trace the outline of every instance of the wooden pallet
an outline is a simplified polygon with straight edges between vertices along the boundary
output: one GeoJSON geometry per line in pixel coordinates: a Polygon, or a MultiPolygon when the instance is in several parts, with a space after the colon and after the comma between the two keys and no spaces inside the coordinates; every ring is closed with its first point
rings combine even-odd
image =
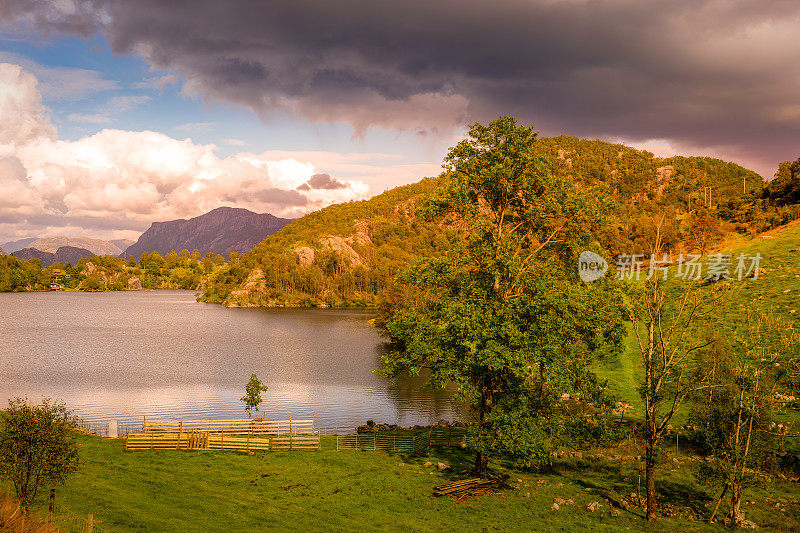
{"type": "Polygon", "coordinates": [[[503,487],[504,483],[501,480],[492,478],[469,478],[434,487],[433,496],[449,496],[458,499],[462,499],[495,491],[503,487]]]}

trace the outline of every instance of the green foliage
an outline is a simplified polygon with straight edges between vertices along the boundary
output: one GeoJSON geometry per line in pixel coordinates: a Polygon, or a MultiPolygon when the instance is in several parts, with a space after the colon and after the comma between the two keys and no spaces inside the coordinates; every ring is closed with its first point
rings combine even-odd
{"type": "Polygon", "coordinates": [[[227,268],[225,261],[216,261],[220,257],[210,252],[201,264],[196,253],[183,250],[180,254],[172,253],[167,254],[167,259],[162,258],[157,252],[142,254],[138,263],[132,256],[126,260],[110,256],[94,256],[82,259],[78,264],[56,264],[44,269],[36,258],[29,261],[19,259],[13,256],[0,256],[0,292],[48,290],[52,281],[66,288],[90,291],[119,291],[128,289],[130,281],[134,278],[138,279],[144,289],[156,289],[163,288],[196,290],[206,286],[210,277],[227,268]],[[53,276],[53,271],[63,271],[57,276],[53,276]]]}
{"type": "Polygon", "coordinates": [[[743,489],[763,481],[758,471],[767,470],[775,452],[782,451],[783,442],[779,438],[792,430],[775,422],[775,415],[784,410],[795,406],[788,393],[800,375],[800,345],[796,334],[783,320],[766,314],[748,313],[748,320],[720,324],[726,334],[718,336],[713,348],[703,353],[698,366],[698,372],[711,377],[709,389],[695,394],[692,399],[691,419],[709,458],[698,471],[698,479],[701,483],[722,488],[731,495],[731,510],[728,520],[737,525],[745,518],[740,508],[743,489]]]}
{"type": "Polygon", "coordinates": [[[503,116],[487,126],[473,124],[466,139],[452,149],[445,160],[449,174],[441,189],[422,207],[423,214],[460,228],[459,239],[446,253],[419,261],[401,274],[381,310],[379,323],[396,346],[385,358],[384,374],[393,377],[405,372],[417,373],[423,368],[430,370],[429,384],[441,386],[455,382],[461,396],[476,409],[479,421],[476,466],[480,474],[485,470],[485,451],[503,451],[536,462],[547,452],[547,431],[539,420],[553,413],[554,397],[594,383],[586,369],[589,359],[615,350],[622,338],[619,296],[609,284],[580,285],[571,267],[581,248],[592,242],[592,230],[601,225],[604,199],[602,188],[577,189],[571,182],[553,175],[536,145],[536,134],[531,127],[518,126],[513,118],[503,116]]]}
{"type": "Polygon", "coordinates": [[[0,255],[0,292],[18,292],[37,289],[43,289],[49,285],[50,281],[49,277],[46,272],[42,270],[41,263],[37,260],[28,261],[19,259],[10,255],[0,255]]]}
{"type": "Polygon", "coordinates": [[[252,374],[249,381],[245,387],[246,395],[239,400],[245,404],[245,408],[249,416],[252,418],[252,410],[258,411],[258,406],[262,403],[261,392],[266,392],[269,388],[260,381],[256,374],[252,374]]]}
{"type": "Polygon", "coordinates": [[[706,209],[696,209],[689,215],[684,232],[684,241],[689,250],[696,250],[704,257],[712,246],[719,243],[723,237],[720,220],[706,209]]]}
{"type": "Polygon", "coordinates": [[[794,162],[787,161],[780,163],[774,178],[764,189],[762,196],[768,199],[777,206],[781,206],[800,203],[800,157],[794,162]]]}
{"type": "Polygon", "coordinates": [[[17,398],[9,401],[9,407],[0,413],[0,475],[13,485],[16,495],[23,507],[27,508],[35,498],[40,487],[46,483],[57,484],[63,483],[68,475],[76,471],[78,466],[78,455],[77,446],[73,436],[74,426],[69,413],[63,404],[54,403],[44,400],[42,404],[33,406],[25,400],[17,398]]]}
{"type": "Polygon", "coordinates": [[[453,232],[416,217],[417,204],[435,189],[442,180],[434,178],[390,190],[367,201],[353,202],[331,206],[300,218],[264,240],[250,252],[239,257],[238,263],[222,269],[212,279],[203,297],[203,301],[236,305],[338,307],[359,306],[375,306],[392,277],[401,269],[420,257],[448,248],[453,232]],[[260,271],[259,279],[254,284],[247,279],[255,270],[260,271]],[[304,261],[299,260],[301,251],[307,255],[304,261]]]}

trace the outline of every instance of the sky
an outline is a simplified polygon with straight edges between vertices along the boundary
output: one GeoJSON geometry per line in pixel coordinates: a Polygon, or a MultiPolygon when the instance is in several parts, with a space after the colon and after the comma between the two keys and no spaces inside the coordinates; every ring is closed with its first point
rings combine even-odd
{"type": "Polygon", "coordinates": [[[442,157],[465,133],[467,125],[510,114],[546,135],[564,134],[621,142],[659,155],[708,155],[737,162],[771,178],[779,162],[800,157],[800,4],[794,1],[502,0],[380,1],[158,0],[4,0],[0,5],[0,242],[31,236],[81,236],[134,239],[153,222],[196,216],[225,204],[292,218],[334,203],[368,198],[387,189],[440,173],[442,157]]]}

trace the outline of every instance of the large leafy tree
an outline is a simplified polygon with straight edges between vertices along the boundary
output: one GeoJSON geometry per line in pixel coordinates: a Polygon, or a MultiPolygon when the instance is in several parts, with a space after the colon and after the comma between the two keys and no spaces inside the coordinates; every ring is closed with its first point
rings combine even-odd
{"type": "Polygon", "coordinates": [[[591,358],[617,347],[622,333],[620,303],[610,285],[602,282],[581,286],[573,269],[580,249],[593,244],[593,233],[602,225],[611,205],[601,189],[578,187],[551,172],[548,159],[538,151],[533,127],[519,126],[512,117],[500,117],[489,125],[473,124],[468,137],[451,150],[445,160],[445,186],[422,207],[421,214],[458,230],[462,239],[448,252],[419,262],[402,273],[383,307],[380,323],[396,345],[386,357],[384,373],[392,378],[406,371],[416,373],[428,368],[431,385],[457,384],[461,396],[474,407],[478,424],[475,472],[486,475],[489,450],[496,449],[527,457],[542,452],[560,406],[559,395],[579,389],[597,392],[586,366],[591,358]]]}

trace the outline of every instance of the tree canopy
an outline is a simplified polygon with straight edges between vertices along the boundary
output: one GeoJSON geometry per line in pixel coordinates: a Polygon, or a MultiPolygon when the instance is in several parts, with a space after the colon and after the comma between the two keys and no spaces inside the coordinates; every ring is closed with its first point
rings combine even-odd
{"type": "Polygon", "coordinates": [[[595,245],[593,231],[602,225],[605,195],[602,187],[578,189],[570,181],[554,176],[536,144],[537,133],[530,126],[519,126],[512,117],[502,117],[487,125],[473,124],[468,137],[451,150],[445,160],[448,178],[442,188],[421,209],[421,214],[458,230],[460,237],[451,251],[418,262],[398,276],[397,287],[383,307],[380,323],[396,347],[385,358],[384,374],[394,377],[403,372],[429,371],[431,385],[457,384],[461,395],[475,407],[478,420],[476,471],[486,474],[487,452],[501,445],[524,457],[541,456],[548,431],[541,423],[558,410],[557,399],[564,391],[588,390],[593,383],[586,364],[591,358],[616,349],[623,334],[618,296],[609,284],[580,285],[573,267],[582,247],[595,245]],[[529,428],[536,425],[543,429],[537,433],[529,428]],[[516,431],[523,424],[529,431],[516,431]]]}

